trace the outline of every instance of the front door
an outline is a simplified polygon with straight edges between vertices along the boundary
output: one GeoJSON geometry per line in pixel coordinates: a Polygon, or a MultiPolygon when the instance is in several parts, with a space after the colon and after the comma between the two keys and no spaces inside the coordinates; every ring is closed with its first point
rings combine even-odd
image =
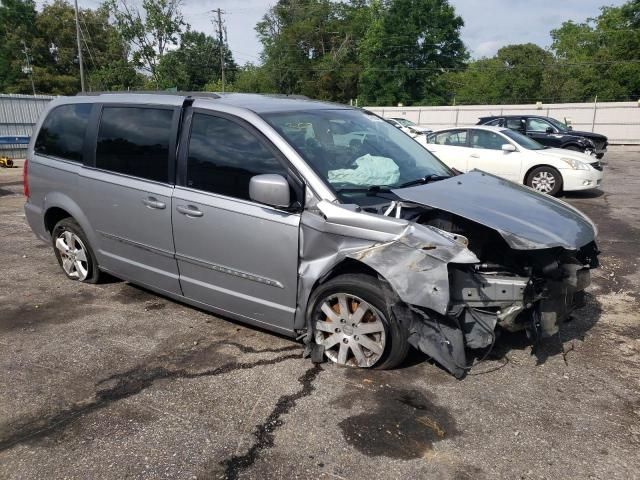
{"type": "Polygon", "coordinates": [[[179,167],[180,172],[172,203],[174,236],[182,289],[186,297],[240,317],[273,326],[289,332],[292,328],[297,298],[298,242],[300,214],[256,203],[249,198],[249,181],[252,176],[266,173],[283,175],[290,178],[287,164],[272,145],[250,126],[234,117],[194,109],[189,111],[181,144],[179,167]]]}
{"type": "Polygon", "coordinates": [[[561,147],[561,136],[557,135],[557,129],[549,122],[543,119],[534,117],[529,117],[526,122],[526,134],[543,145],[554,147],[561,147]]]}
{"type": "Polygon", "coordinates": [[[502,146],[511,142],[499,134],[488,130],[472,129],[470,132],[470,140],[471,152],[469,156],[469,170],[476,168],[513,181],[519,181],[521,164],[520,155],[519,151],[510,152],[502,150],[502,146]]]}
{"type": "Polygon", "coordinates": [[[180,294],[177,264],[175,260],[171,216],[171,197],[173,189],[173,175],[179,108],[156,106],[122,106],[105,104],[102,108],[97,130],[92,133],[91,145],[96,145],[95,156],[82,171],[78,186],[88,221],[97,235],[96,253],[100,266],[123,278],[174,294],[180,294]]]}

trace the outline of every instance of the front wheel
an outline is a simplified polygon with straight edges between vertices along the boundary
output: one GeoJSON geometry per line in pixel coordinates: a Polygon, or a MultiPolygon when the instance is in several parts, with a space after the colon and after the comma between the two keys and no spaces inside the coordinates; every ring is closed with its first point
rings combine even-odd
{"type": "Polygon", "coordinates": [[[334,278],[322,285],[314,292],[310,301],[315,343],[324,346],[326,357],[333,362],[350,367],[389,369],[399,365],[407,355],[409,346],[407,338],[409,333],[393,317],[386,304],[384,292],[378,279],[369,275],[355,274],[347,274],[334,278]]]}
{"type": "Polygon", "coordinates": [[[71,218],[65,218],[57,223],[54,228],[52,234],[52,241],[55,255],[61,267],[68,278],[78,281],[88,283],[97,283],[100,275],[95,256],[84,233],[81,228],[75,220],[71,218]]]}
{"type": "Polygon", "coordinates": [[[539,192],[555,196],[559,194],[562,188],[562,178],[559,172],[554,167],[542,166],[541,167],[537,167],[532,170],[527,177],[526,181],[526,185],[539,192]]]}

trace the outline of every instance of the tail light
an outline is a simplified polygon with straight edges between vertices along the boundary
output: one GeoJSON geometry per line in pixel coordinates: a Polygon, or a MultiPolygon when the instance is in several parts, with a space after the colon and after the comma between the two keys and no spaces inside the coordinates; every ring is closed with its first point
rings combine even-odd
{"type": "Polygon", "coordinates": [[[29,190],[28,177],[28,161],[29,160],[25,159],[23,169],[23,190],[25,197],[29,198],[30,194],[29,190]]]}

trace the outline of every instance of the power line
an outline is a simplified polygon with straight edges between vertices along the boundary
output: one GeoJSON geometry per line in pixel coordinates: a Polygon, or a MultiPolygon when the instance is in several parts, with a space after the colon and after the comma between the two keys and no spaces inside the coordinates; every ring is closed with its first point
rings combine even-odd
{"type": "Polygon", "coordinates": [[[217,27],[217,31],[219,40],[220,57],[221,73],[222,93],[225,91],[225,65],[224,56],[226,33],[226,28],[223,23],[222,17],[223,11],[219,8],[211,12],[217,13],[217,20],[214,16],[214,23],[217,27]]]}

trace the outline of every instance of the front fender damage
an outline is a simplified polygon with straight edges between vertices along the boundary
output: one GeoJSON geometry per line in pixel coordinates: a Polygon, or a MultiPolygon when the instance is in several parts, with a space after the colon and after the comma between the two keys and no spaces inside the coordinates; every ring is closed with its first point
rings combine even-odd
{"type": "Polygon", "coordinates": [[[463,333],[456,320],[446,316],[450,300],[448,264],[473,264],[480,261],[466,246],[462,238],[437,229],[405,220],[364,213],[326,202],[320,202],[316,211],[306,211],[302,214],[299,257],[298,308],[296,312],[296,327],[306,331],[305,342],[310,349],[313,337],[308,301],[313,288],[330,274],[335,267],[347,259],[361,262],[377,272],[386,283],[387,304],[397,319],[409,329],[411,344],[431,357],[456,376],[464,376],[465,354],[463,333]]]}

